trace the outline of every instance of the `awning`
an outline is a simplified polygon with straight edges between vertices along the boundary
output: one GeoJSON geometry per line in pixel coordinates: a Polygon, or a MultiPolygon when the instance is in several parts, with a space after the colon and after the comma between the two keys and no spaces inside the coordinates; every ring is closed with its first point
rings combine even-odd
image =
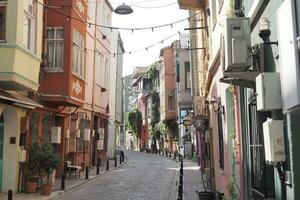
{"type": "Polygon", "coordinates": [[[33,109],[37,107],[42,107],[44,106],[35,101],[31,99],[30,99],[22,94],[14,91],[0,91],[0,102],[2,102],[10,104],[21,107],[26,108],[33,109]]]}

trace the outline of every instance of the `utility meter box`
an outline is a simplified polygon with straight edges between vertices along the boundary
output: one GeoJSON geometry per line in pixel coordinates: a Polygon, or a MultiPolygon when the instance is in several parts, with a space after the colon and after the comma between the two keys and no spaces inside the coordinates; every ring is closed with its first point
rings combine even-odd
{"type": "Polygon", "coordinates": [[[104,128],[98,128],[99,138],[100,140],[104,140],[104,128]]]}
{"type": "Polygon", "coordinates": [[[18,156],[18,160],[19,162],[24,163],[26,160],[26,150],[25,149],[21,149],[19,152],[18,156]]]}
{"type": "Polygon", "coordinates": [[[226,18],[225,27],[225,36],[224,40],[225,44],[225,71],[246,71],[251,65],[251,43],[250,36],[251,32],[250,27],[250,18],[226,18]]]}
{"type": "Polygon", "coordinates": [[[285,149],[284,133],[283,124],[283,120],[278,120],[268,119],[267,121],[263,123],[263,129],[264,143],[265,155],[266,163],[271,165],[275,165],[279,162],[283,162],[286,160],[285,149]]]}
{"type": "Polygon", "coordinates": [[[84,141],[90,141],[90,129],[84,129],[84,141]]]}
{"type": "Polygon", "coordinates": [[[276,72],[269,72],[265,73],[262,73],[256,77],[256,82],[257,102],[257,110],[260,111],[268,111],[280,109],[282,108],[281,94],[280,81],[280,74],[276,72]]]}
{"type": "Polygon", "coordinates": [[[51,143],[55,143],[60,144],[61,142],[61,127],[59,126],[54,126],[56,127],[51,127],[51,143]]]}
{"type": "Polygon", "coordinates": [[[70,129],[67,129],[66,132],[66,137],[65,138],[69,139],[70,137],[70,129]]]}

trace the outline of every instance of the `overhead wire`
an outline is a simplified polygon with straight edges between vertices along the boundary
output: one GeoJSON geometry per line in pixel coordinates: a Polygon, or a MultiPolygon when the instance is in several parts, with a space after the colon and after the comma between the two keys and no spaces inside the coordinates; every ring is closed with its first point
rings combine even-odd
{"type": "Polygon", "coordinates": [[[170,23],[159,25],[147,27],[133,27],[129,28],[125,27],[119,27],[102,25],[94,23],[78,18],[67,15],[57,10],[51,6],[44,4],[37,0],[35,0],[37,3],[43,6],[47,9],[50,9],[58,14],[59,14],[66,17],[69,21],[70,19],[84,23],[90,26],[95,26],[104,28],[109,29],[121,30],[125,30],[135,32],[133,31],[147,30],[151,30],[153,31],[154,29],[161,28],[169,26],[173,27],[174,24],[177,24],[182,22],[186,20],[190,20],[191,18],[196,16],[200,14],[201,12],[196,13],[192,16],[190,16],[186,18],[172,22],[173,23],[170,23]]]}
{"type": "MultiPolygon", "coordinates": [[[[45,7],[46,8],[48,8],[61,15],[67,17],[68,20],[73,19],[71,20],[79,21],[86,24],[86,25],[90,26],[92,25],[104,28],[114,29],[127,30],[140,30],[151,29],[152,31],[153,32],[155,28],[159,28],[165,26],[165,25],[161,25],[157,26],[140,28],[124,28],[116,27],[104,26],[93,23],[90,23],[78,18],[71,17],[65,14],[58,11],[54,8],[50,6],[46,5],[42,3],[37,0],[35,0],[37,3],[45,7]]],[[[124,53],[113,52],[115,53],[103,52],[101,52],[97,50],[85,48],[86,47],[80,47],[78,48],[84,49],[85,53],[87,51],[91,51],[97,53],[108,54],[115,55],[120,54],[129,53],[129,54],[138,52],[146,50],[147,51],[151,48],[159,44],[162,44],[167,40],[171,38],[177,34],[181,35],[181,31],[176,31],[176,32],[161,40],[157,42],[143,48],[138,49],[129,51],[125,51],[124,53]]],[[[173,24],[174,24],[187,20],[189,20],[203,12],[202,10],[201,12],[199,12],[194,15],[184,19],[168,24],[167,25],[172,27],[173,29],[173,24]]],[[[76,45],[75,42],[74,45],[76,45]]]]}

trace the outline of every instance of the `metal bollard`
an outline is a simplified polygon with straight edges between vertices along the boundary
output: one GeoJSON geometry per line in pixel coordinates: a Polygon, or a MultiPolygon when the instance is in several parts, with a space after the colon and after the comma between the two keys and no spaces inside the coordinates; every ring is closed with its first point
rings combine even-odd
{"type": "Polygon", "coordinates": [[[86,171],[85,176],[86,174],[85,179],[89,179],[89,173],[88,175],[89,171],[88,167],[86,167],[85,173],[86,171]]]}
{"type": "Polygon", "coordinates": [[[8,190],[8,200],[13,200],[13,191],[12,190],[8,190]]]}
{"type": "Polygon", "coordinates": [[[109,169],[109,160],[107,160],[106,167],[107,172],[109,169]]]}
{"type": "Polygon", "coordinates": [[[61,190],[65,190],[65,178],[66,176],[64,172],[61,177],[61,190]]]}
{"type": "Polygon", "coordinates": [[[100,166],[98,162],[97,165],[96,174],[99,175],[100,171],[100,166]]]}
{"type": "Polygon", "coordinates": [[[181,168],[183,171],[183,161],[181,161],[181,168]]]}
{"type": "Polygon", "coordinates": [[[114,167],[117,167],[117,157],[115,157],[115,163],[114,167]]]}

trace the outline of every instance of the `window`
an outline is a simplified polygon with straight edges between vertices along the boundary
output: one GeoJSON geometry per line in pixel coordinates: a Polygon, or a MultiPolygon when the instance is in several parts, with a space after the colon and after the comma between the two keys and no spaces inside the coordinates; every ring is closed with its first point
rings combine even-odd
{"type": "Polygon", "coordinates": [[[101,85],[101,59],[102,55],[103,54],[100,53],[96,54],[96,78],[95,76],[96,82],[97,84],[101,85]]]}
{"type": "Polygon", "coordinates": [[[221,10],[223,5],[224,0],[218,0],[218,6],[219,14],[221,10]]]}
{"type": "Polygon", "coordinates": [[[47,71],[63,71],[64,66],[63,62],[64,46],[64,29],[61,27],[51,27],[47,29],[47,36],[46,40],[47,54],[47,71]]]}
{"type": "Polygon", "coordinates": [[[175,91],[174,90],[170,90],[168,96],[168,110],[173,111],[175,110],[175,91]]]}
{"type": "Polygon", "coordinates": [[[190,62],[185,62],[185,88],[187,89],[191,89],[191,73],[190,66],[190,62]]]}
{"type": "Polygon", "coordinates": [[[216,2],[215,0],[212,0],[211,3],[211,16],[212,22],[211,20],[212,24],[213,29],[214,28],[216,24],[217,20],[216,18],[217,18],[216,2]]]}
{"type": "Polygon", "coordinates": [[[104,81],[104,85],[107,90],[109,87],[109,60],[107,59],[105,59],[105,67],[104,71],[105,69],[104,73],[105,71],[104,75],[105,73],[104,81]]]}
{"type": "Polygon", "coordinates": [[[76,29],[73,29],[73,62],[72,69],[73,73],[74,73],[79,76],[82,77],[84,76],[84,57],[85,49],[84,51],[85,46],[83,37],[80,34],[76,29]]]}
{"type": "Polygon", "coordinates": [[[217,113],[218,127],[218,131],[219,147],[219,165],[220,169],[224,170],[224,145],[223,134],[223,130],[222,113],[220,112],[217,113]]]}
{"type": "Polygon", "coordinates": [[[0,0],[0,42],[1,42],[5,41],[6,37],[5,39],[6,27],[6,1],[0,0]]]}
{"type": "Polygon", "coordinates": [[[35,44],[36,26],[36,4],[34,0],[28,0],[26,4],[25,2],[24,13],[24,17],[23,36],[23,44],[25,48],[33,52],[35,52],[35,44]]]}

